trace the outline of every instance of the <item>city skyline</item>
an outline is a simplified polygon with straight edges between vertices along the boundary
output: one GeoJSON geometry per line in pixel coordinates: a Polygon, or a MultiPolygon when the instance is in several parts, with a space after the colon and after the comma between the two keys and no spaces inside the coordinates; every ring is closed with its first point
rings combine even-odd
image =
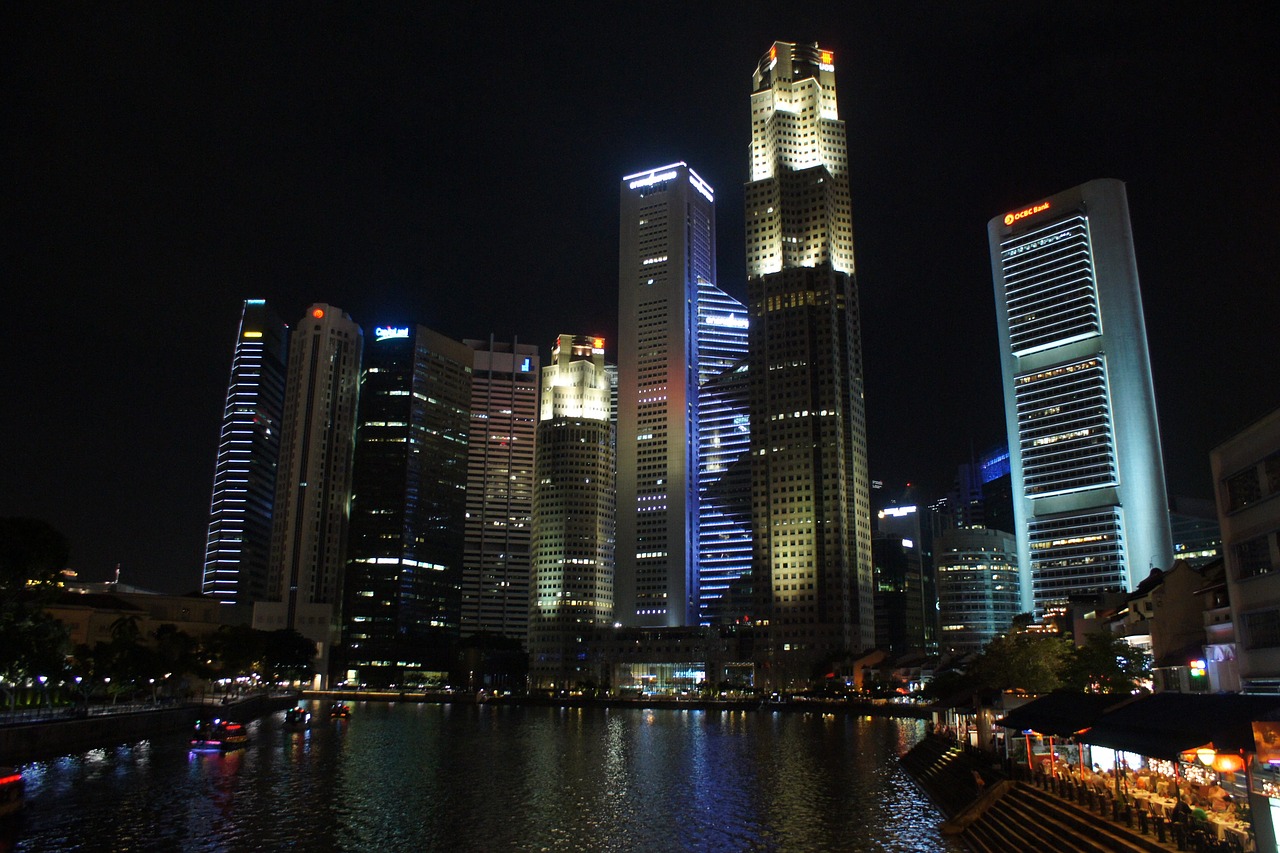
{"type": "Polygon", "coordinates": [[[1096,177],[1127,181],[1170,492],[1210,496],[1209,449],[1275,406],[1280,377],[1270,345],[1277,170],[1269,154],[1278,123],[1266,37],[1276,13],[1264,5],[1216,9],[1070,4],[1050,11],[992,2],[973,14],[922,3],[878,12],[817,4],[791,17],[751,6],[731,24],[708,12],[623,17],[561,31],[567,19],[470,17],[328,11],[297,22],[281,11],[259,10],[235,20],[177,10],[130,17],[91,11],[9,10],[7,85],[17,104],[5,148],[13,168],[15,225],[5,236],[16,329],[9,341],[0,514],[43,517],[71,538],[71,566],[89,580],[106,579],[120,563],[123,581],[177,593],[198,589],[220,421],[238,313],[245,299],[264,298],[286,318],[319,301],[341,306],[360,326],[425,324],[452,338],[517,337],[546,351],[564,328],[616,340],[617,180],[645,165],[685,160],[716,188],[718,287],[744,297],[743,188],[748,177],[746,74],[773,40],[817,41],[833,51],[850,139],[851,195],[864,329],[870,475],[897,489],[909,479],[940,495],[960,462],[1000,441],[1004,430],[984,225],[991,216],[1096,177]],[[558,78],[579,32],[591,32],[595,58],[579,76],[558,78]],[[448,62],[447,44],[474,44],[479,59],[447,75],[451,91],[440,91],[437,64],[448,62]],[[680,75],[639,75],[635,69],[678,64],[680,75]],[[433,121],[442,108],[459,127],[433,121]]]}

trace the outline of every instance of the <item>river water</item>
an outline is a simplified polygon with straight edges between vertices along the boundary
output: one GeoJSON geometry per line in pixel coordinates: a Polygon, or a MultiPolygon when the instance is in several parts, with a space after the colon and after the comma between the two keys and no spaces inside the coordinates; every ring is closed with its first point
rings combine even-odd
{"type": "Polygon", "coordinates": [[[923,736],[922,721],[784,712],[570,709],[528,706],[355,703],[350,721],[320,719],[321,703],[310,704],[317,721],[307,732],[285,731],[282,712],[251,722],[249,747],[224,754],[190,753],[184,736],[174,735],[22,766],[27,785],[26,810],[3,848],[21,851],[424,851],[959,851],[936,830],[941,816],[898,766],[896,757],[923,736]]]}

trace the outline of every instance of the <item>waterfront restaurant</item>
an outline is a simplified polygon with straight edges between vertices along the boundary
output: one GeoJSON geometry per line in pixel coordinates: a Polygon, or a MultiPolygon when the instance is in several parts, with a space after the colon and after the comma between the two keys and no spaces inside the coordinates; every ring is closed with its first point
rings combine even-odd
{"type": "Polygon", "coordinates": [[[1007,728],[1008,759],[1037,773],[1116,799],[1120,804],[1156,818],[1172,818],[1183,815],[1217,839],[1245,850],[1278,853],[1280,842],[1280,721],[1280,696],[1162,693],[1138,697],[1063,693],[1044,696],[1007,714],[996,724],[1007,728]]]}

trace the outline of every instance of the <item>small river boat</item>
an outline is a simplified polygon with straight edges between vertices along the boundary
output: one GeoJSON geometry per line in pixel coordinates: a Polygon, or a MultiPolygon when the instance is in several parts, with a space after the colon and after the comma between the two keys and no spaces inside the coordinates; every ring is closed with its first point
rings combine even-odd
{"type": "Polygon", "coordinates": [[[301,730],[309,727],[311,723],[311,714],[308,710],[298,707],[293,707],[286,711],[284,719],[284,728],[292,730],[301,730]]]}
{"type": "Polygon", "coordinates": [[[191,749],[202,751],[223,751],[241,748],[247,744],[248,736],[241,724],[220,719],[198,721],[191,742],[191,749]]]}
{"type": "Polygon", "coordinates": [[[16,768],[8,767],[0,767],[0,818],[15,814],[22,809],[25,784],[23,778],[16,768]]]}
{"type": "Polygon", "coordinates": [[[351,714],[350,707],[345,703],[340,701],[333,703],[329,710],[329,717],[336,719],[345,719],[349,718],[351,714]]]}

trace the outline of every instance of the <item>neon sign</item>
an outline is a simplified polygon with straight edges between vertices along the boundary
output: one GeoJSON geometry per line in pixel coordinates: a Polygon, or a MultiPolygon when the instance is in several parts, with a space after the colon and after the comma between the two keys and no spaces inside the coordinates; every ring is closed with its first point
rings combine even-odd
{"type": "Polygon", "coordinates": [[[745,317],[738,317],[731,314],[727,316],[717,315],[706,315],[705,320],[708,325],[741,329],[747,329],[749,326],[749,320],[745,317]]]}
{"type": "Polygon", "coordinates": [[[671,171],[656,173],[652,173],[642,178],[631,181],[628,185],[629,189],[635,189],[652,185],[677,178],[677,172],[673,170],[671,171]]]}
{"type": "Polygon", "coordinates": [[[390,339],[405,338],[409,337],[409,327],[396,327],[384,326],[375,328],[375,338],[380,341],[390,339]]]}
{"type": "Polygon", "coordinates": [[[1006,226],[1032,215],[1042,212],[1050,208],[1050,203],[1047,201],[1018,211],[1006,214],[1003,221],[1006,226]]]}

